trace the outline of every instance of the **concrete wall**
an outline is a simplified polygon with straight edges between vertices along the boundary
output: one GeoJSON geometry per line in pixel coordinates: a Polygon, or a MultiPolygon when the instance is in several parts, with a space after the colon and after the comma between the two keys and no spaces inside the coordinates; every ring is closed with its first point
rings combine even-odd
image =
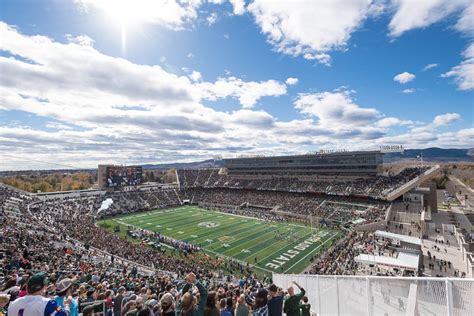
{"type": "Polygon", "coordinates": [[[367,231],[385,230],[386,224],[386,222],[382,220],[382,221],[362,225],[355,227],[355,230],[360,232],[367,231]]]}
{"type": "Polygon", "coordinates": [[[419,186],[422,187],[426,187],[430,189],[429,193],[424,195],[424,203],[425,207],[430,207],[431,211],[436,213],[438,210],[438,205],[436,187],[436,182],[430,179],[424,182],[419,186]]]}

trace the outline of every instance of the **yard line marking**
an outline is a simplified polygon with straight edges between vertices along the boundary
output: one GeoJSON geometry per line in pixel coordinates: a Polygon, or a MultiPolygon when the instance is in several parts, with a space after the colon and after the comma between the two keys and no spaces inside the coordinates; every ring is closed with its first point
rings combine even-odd
{"type": "MultiPolygon", "coordinates": [[[[261,262],[263,262],[269,258],[269,257],[277,255],[279,252],[277,251],[267,256],[262,259],[258,260],[261,262]]],[[[295,243],[291,242],[291,244],[289,241],[285,241],[286,245],[283,246],[283,248],[289,247],[290,246],[299,244],[300,243],[295,243]]],[[[305,233],[301,238],[298,239],[306,239],[310,232],[309,233],[305,233]]],[[[254,254],[256,255],[260,252],[266,249],[263,249],[258,251],[254,254]]],[[[250,256],[245,258],[243,259],[246,259],[248,258],[252,256],[250,256]]]]}
{"type": "MultiPolygon", "coordinates": [[[[245,266],[247,265],[247,263],[232,257],[229,257],[213,251],[211,250],[206,249],[206,251],[210,252],[219,257],[221,257],[229,260],[236,261],[240,263],[245,266]]],[[[268,272],[272,273],[274,272],[270,270],[256,265],[250,265],[251,267],[255,267],[255,268],[263,270],[268,272]]]]}
{"type": "Polygon", "coordinates": [[[314,252],[320,248],[325,244],[333,239],[337,234],[338,233],[334,233],[331,237],[326,240],[317,247],[311,251],[295,263],[287,269],[286,269],[284,273],[286,273],[296,265],[307,257],[314,252]]]}

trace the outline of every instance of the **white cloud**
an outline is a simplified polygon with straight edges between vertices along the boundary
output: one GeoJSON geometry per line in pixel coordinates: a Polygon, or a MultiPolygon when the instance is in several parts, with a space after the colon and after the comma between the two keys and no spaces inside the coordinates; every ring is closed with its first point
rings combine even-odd
{"type": "Polygon", "coordinates": [[[386,117],[379,120],[375,123],[375,125],[382,128],[386,128],[394,126],[400,126],[409,125],[413,124],[413,122],[409,120],[402,120],[398,118],[394,117],[386,117]]]}
{"type": "Polygon", "coordinates": [[[60,130],[70,130],[74,129],[70,126],[57,122],[49,121],[51,122],[47,122],[47,124],[45,126],[48,128],[60,130]]]}
{"type": "Polygon", "coordinates": [[[200,72],[196,71],[192,71],[192,72],[189,76],[189,77],[192,81],[197,82],[202,80],[202,76],[200,72]]]}
{"type": "Polygon", "coordinates": [[[285,83],[288,85],[296,85],[298,82],[299,81],[298,78],[296,78],[290,77],[286,79],[285,83]]]}
{"type": "Polygon", "coordinates": [[[234,123],[241,124],[248,126],[252,126],[258,128],[268,128],[274,124],[275,120],[271,115],[264,111],[254,111],[246,109],[242,109],[232,113],[230,121],[234,123]]]}
{"type": "Polygon", "coordinates": [[[232,97],[237,98],[242,106],[245,108],[252,108],[261,97],[270,96],[280,96],[286,94],[286,85],[280,82],[273,80],[254,82],[255,81],[245,82],[235,77],[229,77],[227,78],[219,78],[215,83],[203,83],[199,85],[199,89],[201,90],[203,98],[214,101],[221,98],[232,97]]]}
{"type": "Polygon", "coordinates": [[[437,136],[437,144],[439,147],[450,148],[472,148],[472,144],[474,143],[474,128],[467,128],[456,131],[443,133],[437,136]]]}
{"type": "Polygon", "coordinates": [[[193,53],[189,52],[186,56],[188,58],[194,58],[195,57],[193,53]]]}
{"type": "MultiPolygon", "coordinates": [[[[197,71],[182,70],[186,75],[179,76],[168,72],[158,65],[139,65],[123,59],[105,55],[91,46],[57,42],[44,36],[26,36],[0,21],[0,109],[8,116],[11,111],[25,111],[51,129],[20,127],[21,123],[14,126],[0,126],[0,157],[2,169],[19,168],[51,168],[51,165],[31,162],[31,158],[79,167],[95,167],[99,162],[130,164],[197,160],[219,155],[303,152],[325,147],[344,147],[351,146],[355,149],[404,140],[407,145],[430,141],[433,146],[441,141],[466,146],[472,138],[470,130],[440,134],[432,127],[415,136],[405,135],[388,136],[394,126],[410,126],[409,122],[386,116],[375,108],[359,105],[346,87],[329,92],[300,94],[293,104],[298,111],[298,117],[286,122],[284,117],[276,118],[264,110],[256,111],[251,109],[262,97],[285,95],[287,87],[285,83],[274,80],[247,81],[234,77],[219,78],[214,82],[203,82],[197,71]],[[205,100],[236,98],[244,109],[233,111],[219,111],[201,104],[205,100]]],[[[449,113],[433,119],[432,125],[448,124],[457,118],[449,113]]]]}
{"type": "MultiPolygon", "coordinates": [[[[452,0],[448,1],[438,0],[426,0],[422,1],[404,0],[392,0],[392,6],[395,13],[389,25],[390,32],[390,36],[397,37],[410,30],[427,27],[433,24],[454,16],[458,21],[451,27],[471,38],[474,33],[474,2],[471,0],[452,0]]],[[[472,44],[463,53],[465,60],[457,66],[453,67],[450,71],[443,74],[442,77],[454,77],[459,90],[470,90],[474,89],[474,44],[472,44]]],[[[423,70],[434,68],[438,64],[431,64],[426,66],[423,70]]]]}
{"type": "Polygon", "coordinates": [[[393,80],[398,82],[402,84],[405,84],[415,79],[416,76],[413,74],[406,72],[404,72],[397,75],[393,78],[393,80]]]}
{"type": "Polygon", "coordinates": [[[436,63],[431,63],[433,64],[429,64],[424,67],[423,70],[424,71],[434,68],[438,67],[439,65],[436,63]]]}
{"type": "Polygon", "coordinates": [[[74,0],[83,12],[88,12],[91,10],[100,10],[118,23],[124,22],[125,19],[128,24],[139,23],[149,23],[158,25],[177,30],[183,29],[185,24],[194,21],[197,17],[197,9],[202,5],[202,1],[185,1],[169,0],[165,1],[145,0],[126,0],[122,1],[110,0],[74,0]]]}
{"type": "Polygon", "coordinates": [[[345,91],[339,91],[337,92],[325,92],[309,94],[300,94],[294,103],[296,109],[302,113],[317,117],[320,125],[329,127],[337,125],[342,125],[342,127],[353,126],[361,126],[373,122],[382,116],[377,109],[371,108],[363,108],[354,103],[349,92],[345,91]]]}
{"type": "Polygon", "coordinates": [[[408,31],[419,28],[425,28],[450,16],[455,13],[460,13],[460,19],[455,27],[460,31],[472,31],[472,8],[466,10],[473,1],[467,0],[451,0],[447,1],[441,0],[424,0],[420,1],[412,0],[392,0],[391,3],[395,12],[389,24],[390,36],[397,37],[408,31]]]}
{"type": "Polygon", "coordinates": [[[257,23],[269,41],[275,48],[279,52],[295,56],[302,56],[307,59],[315,59],[327,64],[331,61],[328,52],[335,50],[341,50],[345,49],[352,33],[359,28],[369,15],[378,14],[381,10],[374,10],[374,5],[380,6],[380,3],[369,0],[356,0],[348,1],[342,0],[306,2],[302,1],[287,1],[255,0],[248,6],[248,10],[254,15],[257,23]]]}
{"type": "Polygon", "coordinates": [[[414,88],[407,88],[409,89],[404,89],[402,92],[405,94],[411,94],[416,92],[416,89],[414,88]]]}
{"type": "Polygon", "coordinates": [[[331,65],[331,57],[329,54],[325,53],[320,53],[314,54],[310,53],[306,53],[302,56],[306,59],[309,60],[316,60],[320,63],[324,65],[329,66],[331,65]]]}
{"type": "Polygon", "coordinates": [[[206,19],[209,26],[211,26],[217,22],[217,19],[218,17],[216,12],[212,12],[206,19]]]}
{"type": "Polygon", "coordinates": [[[444,114],[435,116],[435,117],[431,123],[425,124],[421,125],[423,126],[414,127],[410,130],[414,134],[426,135],[429,134],[433,135],[435,130],[437,130],[439,127],[446,126],[453,123],[457,121],[461,118],[459,114],[457,113],[446,113],[444,114]]]}
{"type": "Polygon", "coordinates": [[[455,26],[455,28],[459,31],[469,35],[472,36],[474,32],[474,2],[470,1],[470,5],[466,8],[464,10],[455,26]]]}
{"type": "Polygon", "coordinates": [[[236,15],[241,15],[245,13],[245,1],[243,0],[229,0],[233,7],[233,13],[236,15]]]}
{"type": "Polygon", "coordinates": [[[454,67],[449,71],[440,76],[446,78],[453,77],[458,86],[459,90],[474,90],[474,43],[471,43],[467,49],[463,53],[465,60],[458,65],[454,67]]]}
{"type": "Polygon", "coordinates": [[[80,35],[76,37],[75,37],[70,34],[66,34],[66,36],[67,40],[71,43],[73,43],[86,46],[93,46],[94,40],[88,36],[84,35],[80,35]]]}
{"type": "Polygon", "coordinates": [[[457,113],[445,113],[447,114],[438,115],[434,118],[433,123],[432,121],[433,126],[437,127],[451,124],[452,123],[459,120],[460,119],[460,115],[457,113]]]}

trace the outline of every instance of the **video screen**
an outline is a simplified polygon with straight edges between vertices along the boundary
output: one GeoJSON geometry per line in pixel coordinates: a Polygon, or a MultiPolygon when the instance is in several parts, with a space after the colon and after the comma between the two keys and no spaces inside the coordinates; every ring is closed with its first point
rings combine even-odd
{"type": "Polygon", "coordinates": [[[107,167],[106,171],[107,187],[135,186],[142,184],[142,166],[131,166],[127,167],[123,166],[114,166],[112,167],[107,167]]]}

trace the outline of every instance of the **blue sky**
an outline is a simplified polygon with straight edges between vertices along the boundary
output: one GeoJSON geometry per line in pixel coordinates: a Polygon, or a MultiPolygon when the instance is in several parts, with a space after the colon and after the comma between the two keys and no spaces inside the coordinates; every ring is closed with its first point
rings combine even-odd
{"type": "Polygon", "coordinates": [[[146,163],[195,160],[221,156],[264,154],[301,153],[325,149],[373,149],[382,145],[399,144],[409,148],[443,147],[450,148],[472,148],[474,144],[473,110],[474,102],[474,6],[471,1],[354,0],[332,1],[207,1],[99,0],[53,1],[1,0],[0,5],[0,145],[1,169],[50,168],[54,166],[37,161],[54,162],[77,167],[92,167],[100,163],[146,163]]]}

